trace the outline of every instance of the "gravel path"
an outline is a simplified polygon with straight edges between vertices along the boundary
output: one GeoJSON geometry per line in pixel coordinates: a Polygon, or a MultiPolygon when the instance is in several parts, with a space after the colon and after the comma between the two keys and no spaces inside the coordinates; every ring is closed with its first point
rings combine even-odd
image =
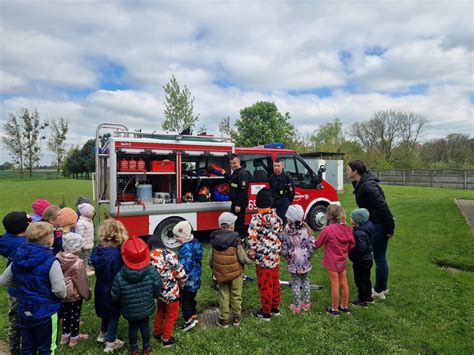
{"type": "Polygon", "coordinates": [[[460,209],[466,221],[470,226],[473,231],[474,231],[474,200],[458,199],[454,200],[460,209]]]}

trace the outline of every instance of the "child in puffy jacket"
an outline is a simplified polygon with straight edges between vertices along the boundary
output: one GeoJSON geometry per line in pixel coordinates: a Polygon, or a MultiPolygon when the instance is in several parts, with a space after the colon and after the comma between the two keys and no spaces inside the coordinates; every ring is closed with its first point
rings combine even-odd
{"type": "Polygon", "coordinates": [[[260,296],[261,308],[252,312],[251,315],[259,319],[269,321],[272,316],[280,316],[280,300],[279,265],[280,259],[281,243],[279,235],[283,228],[283,222],[277,215],[275,210],[271,209],[272,203],[271,190],[267,188],[263,188],[258,193],[256,197],[256,204],[259,211],[251,217],[248,230],[249,237],[248,242],[249,246],[248,251],[248,255],[250,259],[255,261],[258,285],[258,289],[260,296]]]}
{"type": "Polygon", "coordinates": [[[308,275],[312,268],[311,259],[315,251],[314,238],[312,237],[310,228],[303,222],[304,214],[303,208],[299,205],[291,205],[286,212],[286,217],[289,223],[284,227],[281,255],[287,259],[288,271],[291,276],[291,287],[294,303],[289,306],[294,314],[300,314],[302,310],[309,311],[311,307],[310,300],[310,285],[308,275]],[[303,302],[301,302],[301,289],[303,292],[303,302]]]}
{"type": "MultiPolygon", "coordinates": [[[[161,292],[158,297],[157,306],[157,311],[154,324],[154,337],[160,340],[164,347],[170,347],[177,341],[172,335],[174,326],[179,314],[179,309],[180,287],[184,286],[187,276],[182,264],[180,264],[178,258],[174,252],[168,249],[156,248],[151,251],[151,263],[158,271],[161,276],[162,282],[161,292]]],[[[178,245],[164,244],[170,249],[178,245]]]]}
{"type": "Polygon", "coordinates": [[[363,207],[352,211],[350,215],[354,238],[356,243],[355,248],[349,252],[349,258],[353,263],[354,280],[358,290],[358,298],[352,301],[351,304],[362,307],[367,307],[369,303],[373,302],[372,293],[372,289],[370,277],[373,263],[372,256],[372,235],[374,231],[374,226],[370,220],[369,222],[369,211],[363,207]]]}
{"type": "Polygon", "coordinates": [[[62,327],[62,335],[60,344],[69,344],[70,347],[74,347],[80,342],[89,338],[88,334],[81,334],[79,330],[80,326],[80,319],[83,299],[90,300],[91,296],[91,289],[87,278],[85,262],[79,257],[83,244],[83,239],[80,234],[72,233],[67,233],[63,239],[63,251],[59,252],[56,257],[60,262],[66,285],[66,296],[63,300],[62,309],[63,322],[62,327]]]}
{"type": "Polygon", "coordinates": [[[94,293],[95,309],[97,315],[101,320],[100,332],[96,342],[105,343],[104,352],[111,352],[122,347],[125,343],[117,337],[117,331],[120,315],[120,305],[116,302],[112,301],[111,291],[114,279],[124,264],[121,255],[120,245],[129,238],[127,231],[121,222],[111,218],[101,223],[98,230],[100,244],[92,250],[90,259],[95,271],[96,280],[94,293]]]}
{"type": "Polygon", "coordinates": [[[181,245],[178,254],[178,260],[184,267],[187,277],[186,281],[180,291],[180,298],[181,306],[184,322],[181,328],[184,332],[193,328],[198,322],[196,306],[197,305],[196,298],[197,293],[200,287],[201,281],[203,249],[201,243],[191,235],[192,227],[188,221],[182,221],[175,225],[173,229],[173,233],[177,242],[181,245]]]}
{"type": "Polygon", "coordinates": [[[123,260],[125,264],[117,274],[114,280],[111,292],[112,300],[120,303],[121,313],[128,322],[129,326],[128,333],[130,346],[132,355],[138,355],[138,330],[141,333],[143,346],[143,355],[151,355],[151,344],[149,324],[149,318],[155,313],[155,304],[154,299],[159,295],[161,288],[161,279],[159,274],[155,268],[150,265],[150,252],[147,244],[141,238],[133,237],[128,239],[122,244],[121,251],[123,260]]]}
{"type": "Polygon", "coordinates": [[[326,307],[326,312],[331,315],[337,317],[339,316],[339,310],[346,314],[351,313],[348,306],[349,296],[349,290],[347,282],[346,267],[348,252],[355,247],[355,243],[351,228],[345,224],[345,214],[344,210],[341,206],[334,204],[330,204],[327,209],[326,216],[329,223],[321,232],[315,243],[317,249],[324,246],[324,255],[322,263],[327,270],[331,285],[331,294],[332,302],[331,306],[326,307]],[[342,289],[342,299],[341,304],[339,307],[339,289],[342,289]]]}
{"type": "Polygon", "coordinates": [[[94,230],[93,219],[95,212],[94,208],[91,204],[87,203],[83,203],[78,205],[78,210],[80,215],[78,221],[77,220],[76,232],[80,234],[85,240],[81,256],[86,264],[87,268],[87,273],[90,277],[94,272],[90,266],[89,268],[89,259],[91,251],[94,246],[94,230]]]}
{"type": "Polygon", "coordinates": [[[27,243],[19,244],[11,263],[0,277],[0,284],[11,287],[16,287],[18,304],[18,316],[20,317],[21,349],[22,354],[34,354],[39,353],[44,354],[55,353],[57,338],[58,312],[61,308],[61,300],[66,294],[66,288],[60,264],[53,254],[51,248],[53,241],[53,228],[50,224],[43,222],[30,223],[26,231],[27,243]]]}

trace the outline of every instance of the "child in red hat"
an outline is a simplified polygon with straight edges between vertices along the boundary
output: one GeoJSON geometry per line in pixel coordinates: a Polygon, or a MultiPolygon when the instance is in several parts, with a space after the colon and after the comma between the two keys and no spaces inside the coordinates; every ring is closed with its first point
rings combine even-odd
{"type": "Polygon", "coordinates": [[[155,311],[155,304],[154,299],[160,294],[161,288],[161,278],[158,272],[154,267],[150,265],[150,252],[147,244],[139,238],[134,237],[127,240],[122,244],[121,251],[122,257],[125,264],[115,277],[111,292],[112,300],[120,302],[121,313],[128,322],[129,326],[129,340],[132,355],[138,355],[138,330],[140,330],[143,346],[143,354],[147,355],[151,353],[151,347],[149,323],[149,317],[153,315],[155,311]]]}

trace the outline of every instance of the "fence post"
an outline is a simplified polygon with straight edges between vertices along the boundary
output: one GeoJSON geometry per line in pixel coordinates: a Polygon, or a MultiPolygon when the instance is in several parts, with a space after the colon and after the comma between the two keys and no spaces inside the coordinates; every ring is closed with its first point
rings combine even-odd
{"type": "Polygon", "coordinates": [[[403,174],[403,184],[405,187],[406,183],[406,170],[404,169],[402,170],[403,174]]]}
{"type": "Polygon", "coordinates": [[[467,189],[467,170],[464,170],[464,189],[467,189]]]}
{"type": "Polygon", "coordinates": [[[430,170],[430,184],[432,188],[433,186],[433,177],[434,173],[433,175],[433,170],[430,170]]]}

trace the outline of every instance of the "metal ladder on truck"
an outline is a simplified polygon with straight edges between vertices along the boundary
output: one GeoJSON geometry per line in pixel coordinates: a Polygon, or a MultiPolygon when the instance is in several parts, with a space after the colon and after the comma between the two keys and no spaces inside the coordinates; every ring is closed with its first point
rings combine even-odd
{"type": "Polygon", "coordinates": [[[106,129],[110,130],[111,128],[115,132],[119,131],[125,133],[129,132],[128,128],[125,125],[112,123],[103,123],[96,127],[95,142],[95,165],[96,169],[95,178],[93,179],[94,197],[96,208],[96,215],[97,220],[95,225],[97,229],[101,221],[100,206],[103,204],[109,204],[110,200],[106,196],[108,185],[108,172],[107,174],[108,160],[111,154],[102,146],[101,137],[101,131],[106,129]]]}

